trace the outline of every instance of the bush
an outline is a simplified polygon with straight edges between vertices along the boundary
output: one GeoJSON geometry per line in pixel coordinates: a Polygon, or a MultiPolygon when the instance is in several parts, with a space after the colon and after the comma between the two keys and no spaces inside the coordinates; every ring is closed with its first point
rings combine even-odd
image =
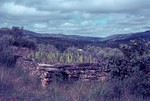
{"type": "Polygon", "coordinates": [[[115,79],[123,83],[123,85],[125,85],[128,90],[129,90],[130,94],[137,96],[142,96],[140,97],[145,98],[150,97],[150,80],[149,76],[150,70],[150,58],[149,47],[148,42],[146,42],[143,40],[134,40],[136,41],[131,41],[131,43],[127,45],[127,44],[121,46],[121,49],[124,55],[125,56],[121,58],[117,58],[115,57],[109,60],[109,65],[111,69],[111,78],[114,79],[115,79]]]}
{"type": "Polygon", "coordinates": [[[3,52],[1,52],[0,55],[0,64],[7,67],[14,67],[19,56],[14,56],[11,54],[3,52]]]}

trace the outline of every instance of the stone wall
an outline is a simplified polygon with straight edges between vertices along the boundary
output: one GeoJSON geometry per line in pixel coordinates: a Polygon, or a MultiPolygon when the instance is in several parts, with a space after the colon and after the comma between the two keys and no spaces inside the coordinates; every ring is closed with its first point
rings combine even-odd
{"type": "Polygon", "coordinates": [[[47,86],[45,85],[49,84],[55,80],[63,82],[64,81],[74,80],[89,81],[103,81],[107,79],[107,76],[110,74],[104,69],[103,69],[99,63],[81,63],[68,65],[60,64],[51,65],[49,64],[41,64],[36,62],[36,61],[29,59],[21,57],[20,57],[17,62],[17,66],[18,65],[23,68],[24,71],[28,72],[31,76],[33,75],[38,77],[42,79],[41,80],[42,86],[47,86]]]}
{"type": "Polygon", "coordinates": [[[98,63],[79,63],[81,64],[65,65],[54,65],[49,67],[46,63],[44,67],[44,64],[42,67],[38,67],[39,72],[40,71],[43,71],[43,74],[40,76],[41,78],[42,85],[44,86],[48,84],[54,80],[58,80],[62,81],[69,80],[73,80],[90,81],[103,81],[107,79],[107,76],[110,75],[103,70],[102,69],[98,63]]]}

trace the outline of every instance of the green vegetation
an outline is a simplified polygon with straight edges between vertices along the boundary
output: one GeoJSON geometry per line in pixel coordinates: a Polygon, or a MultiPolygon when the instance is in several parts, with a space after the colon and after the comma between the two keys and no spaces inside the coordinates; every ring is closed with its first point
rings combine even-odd
{"type": "Polygon", "coordinates": [[[138,40],[133,40],[127,44],[121,44],[119,48],[113,48],[105,47],[105,48],[93,46],[86,46],[79,48],[73,46],[68,48],[64,51],[60,52],[57,48],[50,44],[43,44],[39,43],[34,37],[24,35],[22,28],[13,27],[11,30],[7,28],[7,33],[3,34],[0,38],[0,46],[1,44],[0,51],[0,101],[10,100],[11,101],[149,101],[150,97],[150,42],[144,39],[138,40]],[[28,56],[29,59],[33,59],[37,62],[40,62],[54,64],[64,64],[87,63],[91,63],[96,62],[100,64],[101,69],[109,74],[107,80],[102,82],[103,81],[95,81],[89,82],[85,81],[67,82],[66,83],[62,82],[53,82],[45,89],[41,87],[40,81],[39,77],[35,76],[30,76],[28,72],[26,72],[23,68],[18,66],[16,60],[20,56],[16,55],[16,50],[22,47],[29,48],[30,52],[28,56]]]}
{"type": "Polygon", "coordinates": [[[76,52],[70,52],[67,50],[63,53],[58,52],[58,50],[56,50],[53,52],[49,51],[51,52],[41,51],[43,50],[37,50],[39,51],[35,51],[28,55],[30,56],[27,57],[34,59],[39,62],[54,63],[52,64],[57,63],[61,63],[65,64],[78,63],[86,62],[90,62],[90,63],[94,61],[94,58],[92,58],[92,54],[86,54],[85,52],[81,52],[77,50],[76,52]]]}

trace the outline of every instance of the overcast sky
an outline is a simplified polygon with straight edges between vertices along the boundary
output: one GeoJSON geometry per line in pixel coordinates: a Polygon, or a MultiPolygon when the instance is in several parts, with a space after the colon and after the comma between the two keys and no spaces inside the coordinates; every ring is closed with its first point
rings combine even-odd
{"type": "Polygon", "coordinates": [[[37,32],[44,33],[60,33],[72,35],[93,36],[105,37],[110,35],[117,34],[136,32],[150,30],[150,0],[0,0],[0,27],[23,26],[25,30],[26,29],[37,32]]]}

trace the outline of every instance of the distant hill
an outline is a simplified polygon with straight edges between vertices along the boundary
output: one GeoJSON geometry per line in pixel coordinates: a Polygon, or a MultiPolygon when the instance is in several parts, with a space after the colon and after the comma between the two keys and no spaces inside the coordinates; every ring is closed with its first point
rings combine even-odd
{"type": "Polygon", "coordinates": [[[102,40],[106,42],[107,41],[116,41],[114,42],[121,41],[127,41],[131,40],[138,39],[142,38],[150,40],[150,31],[147,31],[143,32],[134,33],[126,34],[118,34],[107,37],[102,40]]]}
{"type": "Polygon", "coordinates": [[[24,29],[24,34],[25,34],[38,37],[48,37],[55,38],[68,39],[78,40],[89,41],[101,41],[102,38],[98,37],[89,37],[85,36],[73,35],[69,35],[59,34],[49,33],[51,34],[45,33],[36,33],[31,31],[25,30],[24,29]]]}
{"type": "MultiPolygon", "coordinates": [[[[106,47],[118,47],[120,43],[121,44],[127,43],[131,40],[137,39],[141,39],[143,38],[147,40],[150,40],[150,31],[140,32],[136,33],[124,34],[118,34],[111,36],[103,38],[97,37],[90,37],[74,35],[55,34],[43,34],[34,32],[27,30],[23,30],[23,34],[26,35],[30,36],[30,38],[34,38],[37,39],[37,43],[42,44],[40,43],[45,44],[50,44],[55,46],[58,50],[63,51],[69,47],[76,46],[74,47],[82,48],[87,45],[95,46],[106,47]]],[[[4,29],[0,29],[0,35],[6,35],[4,34],[9,33],[10,28],[4,28],[6,29],[2,28],[4,29]]]]}
{"type": "Polygon", "coordinates": [[[104,38],[98,37],[88,37],[86,36],[72,35],[56,34],[43,34],[30,31],[26,30],[24,30],[24,34],[30,35],[36,37],[43,37],[47,38],[45,37],[52,38],[56,38],[67,39],[78,40],[89,41],[98,42],[102,42],[113,41],[111,42],[116,41],[127,41],[135,39],[143,38],[146,39],[150,39],[150,31],[140,32],[136,33],[124,34],[118,34],[110,36],[104,38]]]}
{"type": "Polygon", "coordinates": [[[141,39],[149,40],[150,42],[150,31],[146,31],[144,32],[133,33],[125,34],[120,34],[111,36],[104,38],[101,42],[104,44],[101,46],[110,47],[119,47],[120,44],[126,44],[130,42],[130,40],[141,39]]]}

